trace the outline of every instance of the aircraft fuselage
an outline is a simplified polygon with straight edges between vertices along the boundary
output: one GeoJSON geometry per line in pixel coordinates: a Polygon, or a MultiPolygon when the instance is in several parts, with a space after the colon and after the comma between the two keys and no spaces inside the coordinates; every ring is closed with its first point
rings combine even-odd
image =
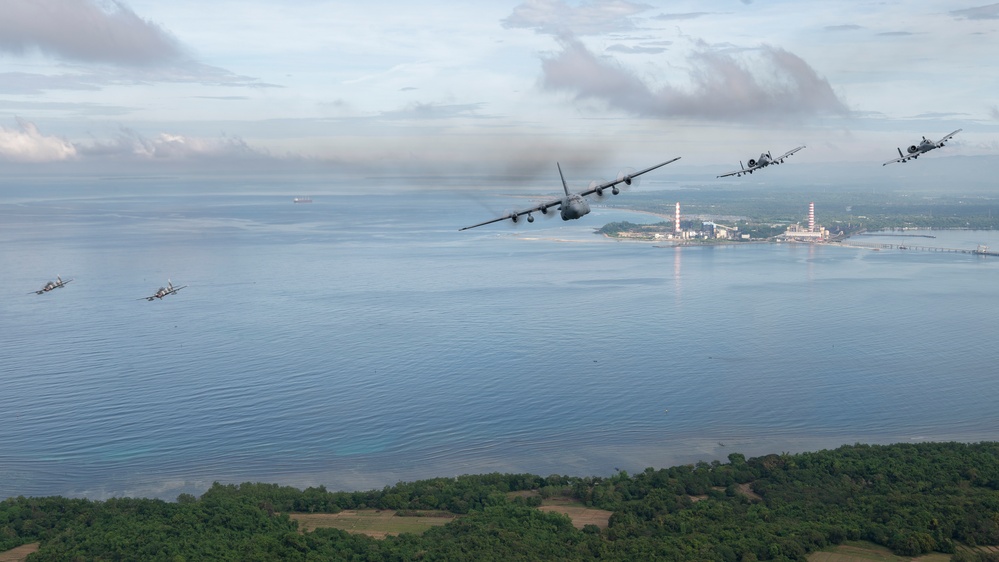
{"type": "Polygon", "coordinates": [[[907,150],[911,155],[916,153],[921,154],[929,151],[943,146],[943,142],[938,144],[927,139],[923,137],[922,141],[917,145],[910,146],[907,150]]]}
{"type": "Polygon", "coordinates": [[[589,205],[585,198],[576,194],[572,194],[563,199],[561,206],[561,218],[565,221],[577,219],[588,214],[591,210],[589,205]]]}

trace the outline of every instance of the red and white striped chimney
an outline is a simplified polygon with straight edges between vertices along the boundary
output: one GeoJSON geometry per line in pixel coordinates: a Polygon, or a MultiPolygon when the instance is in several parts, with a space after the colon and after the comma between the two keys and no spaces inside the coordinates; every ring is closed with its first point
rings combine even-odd
{"type": "Polygon", "coordinates": [[[675,233],[679,235],[681,231],[680,224],[680,203],[676,201],[675,212],[675,233]]]}
{"type": "Polygon", "coordinates": [[[809,209],[808,228],[809,232],[814,232],[815,230],[814,202],[809,204],[809,209]]]}

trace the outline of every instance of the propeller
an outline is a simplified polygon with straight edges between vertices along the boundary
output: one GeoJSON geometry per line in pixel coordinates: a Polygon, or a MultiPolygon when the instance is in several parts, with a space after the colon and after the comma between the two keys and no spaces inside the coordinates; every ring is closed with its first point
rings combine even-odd
{"type": "Polygon", "coordinates": [[[629,187],[637,186],[641,184],[642,176],[632,177],[636,170],[630,167],[621,170],[618,174],[616,180],[623,180],[623,182],[614,186],[611,192],[615,195],[619,194],[619,189],[626,189],[629,187]]]}
{"type": "Polygon", "coordinates": [[[552,218],[560,216],[560,205],[556,203],[546,208],[539,210],[543,219],[547,220],[551,220],[552,218]]]}
{"type": "MultiPolygon", "coordinates": [[[[589,189],[592,189],[599,185],[607,183],[606,180],[601,179],[597,179],[590,182],[589,189]]],[[[599,199],[603,198],[606,195],[609,188],[605,188],[593,193],[599,199]]]]}

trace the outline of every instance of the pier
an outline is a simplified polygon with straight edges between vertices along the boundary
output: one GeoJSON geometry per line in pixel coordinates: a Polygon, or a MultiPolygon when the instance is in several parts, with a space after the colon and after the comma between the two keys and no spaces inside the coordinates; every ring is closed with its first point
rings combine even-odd
{"type": "Polygon", "coordinates": [[[969,254],[984,256],[995,256],[999,257],[999,251],[990,250],[988,246],[980,245],[974,250],[914,245],[905,243],[879,243],[859,242],[851,240],[844,240],[842,244],[851,246],[866,247],[874,249],[895,249],[905,251],[920,251],[969,254]]]}

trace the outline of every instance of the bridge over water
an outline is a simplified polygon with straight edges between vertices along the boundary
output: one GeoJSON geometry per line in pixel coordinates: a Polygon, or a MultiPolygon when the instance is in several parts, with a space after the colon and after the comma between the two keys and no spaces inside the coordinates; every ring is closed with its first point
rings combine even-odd
{"type": "Polygon", "coordinates": [[[975,249],[971,250],[967,249],[946,248],[929,246],[915,245],[907,243],[891,243],[859,242],[850,239],[842,241],[842,244],[851,246],[866,247],[877,249],[889,249],[921,251],[971,254],[985,256],[999,256],[999,251],[990,250],[988,246],[980,245],[975,249]]]}

